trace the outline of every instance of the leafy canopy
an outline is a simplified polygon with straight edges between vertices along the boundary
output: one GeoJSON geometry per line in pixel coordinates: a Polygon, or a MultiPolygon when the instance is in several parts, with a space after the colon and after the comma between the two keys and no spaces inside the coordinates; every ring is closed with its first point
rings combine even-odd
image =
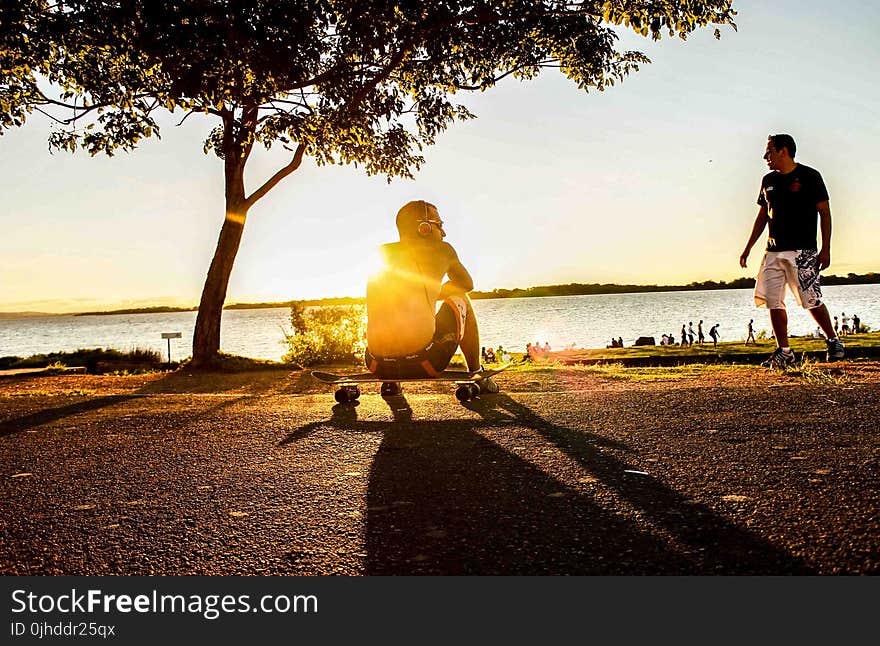
{"type": "Polygon", "coordinates": [[[698,27],[734,25],[730,0],[620,0],[577,2],[546,0],[384,2],[380,0],[57,0],[16,0],[0,8],[0,129],[22,125],[33,110],[49,114],[56,126],[50,137],[50,147],[109,154],[133,148],[142,138],[160,134],[155,115],[162,108],[186,117],[197,112],[216,116],[220,122],[204,145],[223,159],[245,162],[254,144],[283,145],[300,156],[307,153],[320,164],[362,164],[369,175],[409,176],[424,162],[420,152],[454,121],[474,116],[452,100],[460,90],[487,90],[505,76],[532,79],[544,68],[557,68],[582,89],[605,89],[649,61],[641,52],[618,50],[616,29],[627,28],[656,40],[664,34],[685,38],[698,27]]]}

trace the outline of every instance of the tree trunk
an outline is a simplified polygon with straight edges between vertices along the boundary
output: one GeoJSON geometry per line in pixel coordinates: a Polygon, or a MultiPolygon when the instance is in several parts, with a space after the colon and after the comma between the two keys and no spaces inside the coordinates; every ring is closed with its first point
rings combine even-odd
{"type": "Polygon", "coordinates": [[[192,362],[193,367],[209,366],[216,358],[220,347],[220,332],[222,311],[233,266],[240,244],[247,212],[243,204],[227,205],[227,211],[213,259],[209,269],[202,293],[194,332],[192,362]]]}

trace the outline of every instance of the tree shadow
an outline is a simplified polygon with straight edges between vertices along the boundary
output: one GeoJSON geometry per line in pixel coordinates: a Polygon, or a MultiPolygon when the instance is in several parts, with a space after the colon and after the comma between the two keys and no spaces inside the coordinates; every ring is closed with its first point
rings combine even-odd
{"type": "MultiPolygon", "coordinates": [[[[209,380],[211,375],[193,375],[183,372],[173,372],[132,392],[101,396],[58,407],[42,410],[21,417],[0,421],[0,438],[22,432],[72,416],[97,410],[141,397],[159,394],[190,394],[217,393],[216,384],[209,380]]],[[[210,407],[207,411],[195,412],[190,416],[190,421],[207,417],[243,401],[252,400],[269,391],[281,393],[295,392],[307,378],[303,373],[296,373],[292,384],[278,384],[282,380],[286,380],[285,374],[280,371],[267,371],[261,378],[251,385],[247,380],[248,374],[243,372],[239,380],[222,393],[226,396],[226,401],[210,407]],[[248,390],[242,390],[239,383],[249,386],[248,390]]]]}
{"type": "Polygon", "coordinates": [[[137,395],[110,395],[40,411],[21,417],[0,422],[0,437],[22,432],[75,415],[96,410],[132,399],[137,395]]]}

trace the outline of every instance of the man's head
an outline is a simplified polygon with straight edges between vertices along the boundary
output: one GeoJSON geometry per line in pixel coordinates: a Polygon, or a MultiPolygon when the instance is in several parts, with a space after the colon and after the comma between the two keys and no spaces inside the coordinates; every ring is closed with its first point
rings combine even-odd
{"type": "Polygon", "coordinates": [[[794,140],[789,134],[778,134],[768,136],[767,144],[764,156],[770,170],[781,170],[785,171],[793,162],[796,151],[796,145],[794,140]]]}
{"type": "Polygon", "coordinates": [[[423,200],[417,200],[406,203],[398,212],[396,218],[396,224],[401,240],[417,238],[441,240],[446,236],[443,227],[443,223],[439,216],[436,206],[423,200]]]}

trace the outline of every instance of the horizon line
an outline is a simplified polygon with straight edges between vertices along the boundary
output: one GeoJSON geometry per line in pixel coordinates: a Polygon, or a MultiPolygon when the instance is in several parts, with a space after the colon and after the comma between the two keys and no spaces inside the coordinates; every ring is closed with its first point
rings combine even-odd
{"type": "MultiPolygon", "coordinates": [[[[729,281],[717,280],[694,281],[684,284],[661,285],[652,283],[587,283],[575,282],[507,288],[494,288],[490,291],[474,290],[470,293],[475,300],[489,300],[495,298],[506,298],[527,297],[521,293],[564,288],[606,288],[613,291],[603,293],[627,293],[623,289],[634,288],[640,291],[698,291],[702,288],[717,289],[746,289],[751,286],[741,284],[748,281],[754,282],[754,277],[739,277],[729,281]]],[[[153,301],[142,301],[142,305],[131,302],[121,301],[117,307],[110,303],[103,307],[113,309],[97,309],[62,311],[45,311],[32,308],[34,303],[65,303],[60,299],[53,301],[26,301],[30,307],[26,309],[3,311],[4,304],[0,302],[0,318],[34,318],[42,316],[93,315],[120,313],[150,313],[145,310],[166,311],[198,311],[198,304],[160,305],[154,303],[164,300],[160,297],[153,301]]],[[[330,296],[328,297],[291,299],[274,301],[235,302],[224,304],[223,309],[274,307],[288,306],[293,303],[324,303],[328,301],[363,301],[366,296],[330,296]]],[[[832,273],[823,277],[823,281],[833,281],[827,285],[842,284],[880,284],[880,273],[871,271],[864,274],[849,273],[843,277],[832,273]]],[[[591,294],[561,293],[535,296],[574,296],[591,294]]]]}

